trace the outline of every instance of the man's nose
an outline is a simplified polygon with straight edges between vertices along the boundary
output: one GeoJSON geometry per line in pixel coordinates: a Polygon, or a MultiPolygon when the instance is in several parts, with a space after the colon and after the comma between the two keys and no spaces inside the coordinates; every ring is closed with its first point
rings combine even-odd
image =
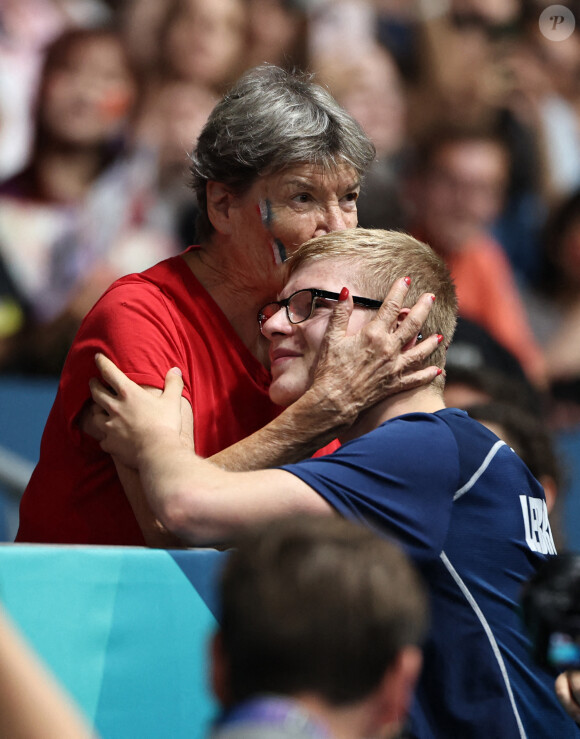
{"type": "Polygon", "coordinates": [[[261,329],[262,333],[267,339],[271,340],[273,335],[277,333],[287,333],[291,332],[293,325],[289,320],[285,308],[281,307],[278,311],[265,321],[262,324],[261,329]]]}

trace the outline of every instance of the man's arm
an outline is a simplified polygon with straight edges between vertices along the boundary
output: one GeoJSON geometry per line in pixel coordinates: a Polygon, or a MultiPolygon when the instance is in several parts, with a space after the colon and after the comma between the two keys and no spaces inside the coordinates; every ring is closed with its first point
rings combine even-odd
{"type": "Polygon", "coordinates": [[[117,462],[138,470],[144,492],[153,512],[166,529],[191,545],[212,545],[229,543],[235,535],[258,521],[295,513],[330,514],[333,508],[309,486],[291,473],[281,470],[265,470],[246,472],[227,471],[200,457],[180,438],[181,422],[180,402],[183,384],[180,374],[173,370],[168,373],[165,390],[161,397],[153,395],[131,381],[109,360],[100,354],[97,359],[99,369],[113,393],[96,381],[90,382],[93,398],[108,414],[102,425],[108,435],[101,443],[104,450],[115,453],[117,462]]]}
{"type": "MultiPolygon", "coordinates": [[[[122,463],[120,459],[113,454],[113,461],[120,481],[142,533],[147,546],[157,548],[183,548],[186,544],[167,529],[155,515],[152,510],[144,491],[138,471],[122,463]]],[[[79,425],[82,431],[101,441],[102,435],[99,427],[98,418],[101,412],[97,405],[91,404],[85,407],[79,418],[79,425]]],[[[180,401],[181,417],[180,441],[187,448],[194,449],[193,436],[193,416],[190,404],[183,396],[180,401]]],[[[161,396],[162,390],[148,386],[140,386],[154,396],[161,396]]]]}

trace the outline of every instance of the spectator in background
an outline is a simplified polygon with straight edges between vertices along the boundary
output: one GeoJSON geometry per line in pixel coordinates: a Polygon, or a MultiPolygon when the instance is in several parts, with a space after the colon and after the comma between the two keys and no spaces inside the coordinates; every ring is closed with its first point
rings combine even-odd
{"type": "Polygon", "coordinates": [[[88,309],[114,278],[133,270],[145,268],[176,251],[174,244],[164,235],[148,228],[146,218],[151,196],[138,161],[125,155],[124,136],[136,95],[135,81],[118,34],[109,28],[71,29],[57,38],[47,51],[35,109],[35,136],[32,154],[28,166],[0,186],[0,256],[21,300],[21,325],[13,324],[13,334],[3,336],[2,369],[58,374],[75,332],[88,309]]]}
{"type": "Polygon", "coordinates": [[[580,191],[579,189],[552,211],[542,240],[543,260],[541,275],[535,290],[527,293],[529,315],[537,336],[545,351],[548,377],[556,397],[573,402],[580,409],[580,205],[580,191]]]}
{"type": "Polygon", "coordinates": [[[242,536],[229,556],[221,580],[221,618],[212,651],[212,679],[215,692],[225,711],[212,732],[212,739],[254,739],[258,737],[351,739],[394,736],[405,720],[421,663],[420,647],[427,624],[427,601],[425,591],[414,568],[400,549],[359,526],[337,518],[298,518],[273,521],[242,536]]]}
{"type": "Polygon", "coordinates": [[[289,71],[293,69],[309,70],[308,46],[309,30],[309,12],[308,3],[303,0],[246,0],[248,19],[248,43],[246,61],[249,67],[267,63],[279,66],[289,71]]]}
{"type": "Polygon", "coordinates": [[[157,228],[168,233],[184,248],[196,242],[195,222],[199,211],[187,181],[188,154],[222,93],[237,79],[246,66],[248,23],[248,10],[244,0],[171,0],[167,3],[158,3],[155,11],[146,0],[134,0],[123,16],[123,27],[128,49],[137,62],[142,92],[132,125],[132,143],[147,171],[155,192],[154,206],[150,211],[150,218],[157,228]],[[146,56],[141,48],[148,38],[142,39],[132,20],[141,18],[147,13],[143,33],[148,34],[149,52],[146,56]]]}
{"type": "Polygon", "coordinates": [[[445,127],[433,130],[418,148],[416,170],[412,176],[409,189],[412,212],[410,217],[414,234],[426,241],[444,258],[451,271],[457,290],[460,315],[482,326],[518,359],[531,381],[541,387],[545,382],[545,368],[544,359],[532,333],[521,297],[508,260],[501,247],[490,234],[490,226],[501,210],[509,172],[509,156],[503,141],[487,130],[457,127],[445,127]]]}
{"type": "Polygon", "coordinates": [[[105,22],[110,14],[107,5],[99,0],[75,0],[71,2],[60,2],[56,0],[2,0],[0,9],[0,180],[9,177],[26,164],[33,134],[30,112],[41,68],[45,46],[70,27],[87,26],[105,22]]]}
{"type": "Polygon", "coordinates": [[[400,194],[400,179],[408,154],[408,145],[405,92],[401,76],[392,55],[376,42],[354,58],[341,56],[336,52],[325,60],[319,60],[318,76],[329,88],[337,100],[361,125],[376,147],[377,155],[368,172],[359,206],[359,222],[362,227],[391,229],[402,228],[404,220],[400,194]]]}

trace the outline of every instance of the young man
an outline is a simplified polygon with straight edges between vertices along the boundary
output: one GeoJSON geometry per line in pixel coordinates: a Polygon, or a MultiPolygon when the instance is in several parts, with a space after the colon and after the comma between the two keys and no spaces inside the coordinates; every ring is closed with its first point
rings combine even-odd
{"type": "Polygon", "coordinates": [[[325,739],[357,739],[393,736],[404,722],[421,665],[420,647],[428,621],[426,592],[415,571],[400,548],[360,526],[336,517],[289,517],[259,526],[238,539],[225,565],[220,584],[221,622],[212,647],[212,679],[214,691],[224,710],[213,731],[211,739],[255,739],[262,737],[325,739]]]}
{"type": "MultiPolygon", "coordinates": [[[[331,455],[276,469],[237,473],[225,471],[197,457],[179,442],[181,383],[178,373],[169,373],[165,396],[150,398],[102,356],[96,359],[103,378],[115,395],[93,380],[93,397],[110,414],[102,420],[103,448],[138,469],[152,508],[168,528],[194,544],[226,543],[257,520],[300,512],[327,516],[336,511],[400,542],[423,573],[430,589],[432,624],[425,650],[425,666],[411,715],[411,737],[502,737],[577,736],[575,725],[564,714],[555,697],[551,678],[533,665],[517,611],[519,588],[554,549],[542,488],[515,453],[493,433],[458,410],[445,408],[442,398],[444,379],[440,373],[430,385],[400,393],[360,413],[354,423],[340,435],[343,446],[331,455]]],[[[328,345],[322,341],[330,321],[330,341],[346,328],[347,334],[368,326],[380,300],[399,277],[407,275],[411,282],[407,302],[426,291],[437,297],[423,329],[444,339],[432,359],[443,368],[446,344],[452,339],[456,318],[456,295],[447,268],[429,247],[404,234],[358,229],[315,238],[301,247],[291,261],[290,276],[277,302],[264,305],[259,313],[262,331],[270,341],[271,399],[282,405],[292,402],[309,388],[328,345]]],[[[404,320],[408,307],[401,308],[398,320],[404,320]]]]}

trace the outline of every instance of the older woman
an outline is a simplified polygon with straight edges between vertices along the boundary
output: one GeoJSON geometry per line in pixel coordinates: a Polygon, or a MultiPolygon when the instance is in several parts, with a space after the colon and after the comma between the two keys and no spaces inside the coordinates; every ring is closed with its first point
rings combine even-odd
{"type": "MultiPolygon", "coordinates": [[[[118,465],[83,430],[83,413],[89,399],[88,380],[94,373],[94,352],[105,351],[136,383],[159,391],[170,366],[182,367],[184,380],[183,425],[200,456],[220,455],[215,460],[230,469],[278,464],[309,455],[351,423],[362,404],[374,404],[381,396],[433,378],[437,368],[427,368],[401,379],[404,371],[429,355],[436,345],[434,337],[402,354],[400,350],[415,333],[429,309],[425,300],[412,314],[409,329],[391,333],[369,330],[333,347],[326,366],[335,365],[332,375],[321,370],[312,390],[279,417],[280,409],[270,401],[266,343],[256,326],[258,307],[273,299],[283,283],[282,260],[310,237],[357,225],[356,203],[364,170],[374,157],[374,148],[355,121],[321,87],[271,66],[249,72],[213,110],[192,156],[194,186],[200,208],[199,245],[144,272],[123,277],[108,290],[85,319],[67,359],[58,393],[42,439],[40,459],[22,501],[18,541],[137,545],[170,543],[145,504],[136,474],[118,465]],[[221,452],[266,425],[264,429],[225,452],[221,452]],[[379,353],[375,344],[381,336],[387,341],[379,353]]],[[[394,309],[378,320],[394,321],[407,286],[401,279],[390,297],[394,309]]]]}

